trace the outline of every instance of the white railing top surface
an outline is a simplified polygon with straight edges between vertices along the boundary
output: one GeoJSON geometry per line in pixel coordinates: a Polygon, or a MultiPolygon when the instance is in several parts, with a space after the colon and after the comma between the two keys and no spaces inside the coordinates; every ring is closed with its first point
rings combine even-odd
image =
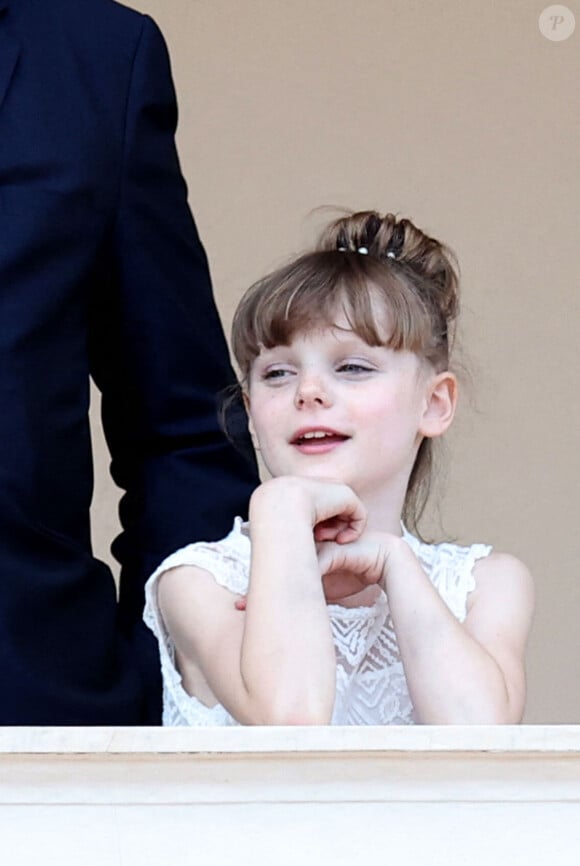
{"type": "Polygon", "coordinates": [[[580,753],[580,725],[527,725],[521,726],[404,726],[376,727],[225,727],[203,728],[115,727],[0,727],[0,754],[176,754],[238,754],[242,755],[286,753],[405,753],[409,752],[478,753],[580,753]]]}

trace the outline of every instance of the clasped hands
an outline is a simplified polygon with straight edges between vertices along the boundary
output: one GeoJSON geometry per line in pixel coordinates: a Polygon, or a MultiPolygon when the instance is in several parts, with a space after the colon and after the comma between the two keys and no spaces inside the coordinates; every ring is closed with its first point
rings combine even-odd
{"type": "MultiPolygon", "coordinates": [[[[250,507],[250,522],[255,508],[274,509],[283,502],[286,514],[290,509],[291,521],[308,521],[311,530],[326,602],[333,603],[357,594],[369,586],[378,585],[385,590],[390,555],[401,542],[400,538],[389,533],[367,530],[367,510],[354,491],[344,483],[325,479],[284,476],[264,482],[253,495],[250,507]]],[[[238,610],[245,610],[245,596],[235,603],[238,610]]]]}

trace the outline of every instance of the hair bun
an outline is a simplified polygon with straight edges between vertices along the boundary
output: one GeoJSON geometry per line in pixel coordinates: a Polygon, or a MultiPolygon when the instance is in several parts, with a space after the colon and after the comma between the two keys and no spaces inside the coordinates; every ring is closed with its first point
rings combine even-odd
{"type": "Polygon", "coordinates": [[[427,295],[447,320],[455,318],[458,311],[458,266],[453,252],[445,245],[416,227],[412,221],[406,218],[399,218],[391,213],[383,215],[375,211],[362,211],[341,217],[331,223],[321,235],[317,249],[323,250],[342,250],[356,252],[361,248],[366,249],[371,256],[387,263],[396,262],[412,274],[421,295],[427,295]]]}

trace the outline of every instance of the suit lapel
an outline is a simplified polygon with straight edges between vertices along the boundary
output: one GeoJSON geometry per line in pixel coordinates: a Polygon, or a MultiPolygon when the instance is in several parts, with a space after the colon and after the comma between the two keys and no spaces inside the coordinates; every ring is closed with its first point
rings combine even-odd
{"type": "Polygon", "coordinates": [[[20,51],[18,43],[4,32],[3,23],[3,18],[5,17],[8,5],[6,0],[0,0],[0,108],[8,89],[19,55],[20,51]]]}

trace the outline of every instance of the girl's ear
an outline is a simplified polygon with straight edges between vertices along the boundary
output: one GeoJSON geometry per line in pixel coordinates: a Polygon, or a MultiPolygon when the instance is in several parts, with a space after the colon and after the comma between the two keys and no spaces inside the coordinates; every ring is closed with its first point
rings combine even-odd
{"type": "Polygon", "coordinates": [[[450,426],[454,418],[457,401],[457,380],[455,375],[449,371],[445,371],[434,376],[428,384],[425,406],[419,432],[426,438],[435,438],[443,434],[450,426]]]}

